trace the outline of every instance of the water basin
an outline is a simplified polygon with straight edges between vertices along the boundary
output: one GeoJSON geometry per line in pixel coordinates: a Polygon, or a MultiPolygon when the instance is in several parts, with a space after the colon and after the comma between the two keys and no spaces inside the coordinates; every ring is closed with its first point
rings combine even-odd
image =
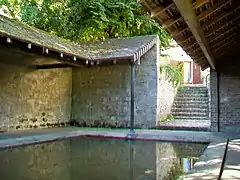
{"type": "Polygon", "coordinates": [[[0,151],[0,179],[3,180],[175,180],[181,175],[190,171],[194,163],[196,162],[207,146],[207,144],[158,142],[150,141],[129,141],[113,139],[89,138],[78,137],[55,142],[45,143],[9,149],[0,151]]]}

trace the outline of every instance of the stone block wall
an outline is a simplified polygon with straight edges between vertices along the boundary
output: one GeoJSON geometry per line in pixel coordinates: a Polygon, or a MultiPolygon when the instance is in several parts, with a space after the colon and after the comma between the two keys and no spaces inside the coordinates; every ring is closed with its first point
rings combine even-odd
{"type": "Polygon", "coordinates": [[[229,57],[225,57],[221,62],[220,60],[217,65],[217,70],[219,73],[219,99],[217,99],[217,83],[216,76],[217,78],[217,73],[213,71],[211,73],[211,108],[212,106],[211,112],[211,116],[212,130],[215,131],[217,130],[218,114],[219,116],[219,127],[221,132],[232,131],[239,131],[240,119],[240,73],[239,69],[240,65],[239,58],[236,56],[229,57]],[[219,113],[217,110],[217,103],[219,100],[219,113]]]}
{"type": "Polygon", "coordinates": [[[33,128],[48,127],[60,123],[64,123],[70,121],[71,111],[71,102],[72,76],[71,69],[59,69],[37,70],[29,67],[33,62],[40,61],[44,61],[44,57],[40,57],[24,55],[20,53],[0,53],[0,105],[0,129],[7,130],[24,129],[33,128]]]}
{"type": "MultiPolygon", "coordinates": [[[[73,95],[72,104],[72,119],[83,125],[91,125],[107,126],[105,125],[120,127],[128,127],[130,120],[130,91],[131,75],[130,66],[124,66],[114,65],[114,66],[90,68],[73,69],[73,89],[72,91],[73,95]]],[[[141,65],[135,65],[135,127],[155,127],[158,116],[159,108],[159,100],[160,100],[158,91],[159,87],[159,60],[157,55],[158,49],[155,45],[152,49],[141,58],[141,65]]]]}
{"type": "Polygon", "coordinates": [[[167,77],[165,73],[163,72],[161,72],[159,82],[158,92],[159,100],[158,104],[159,106],[158,111],[159,109],[158,116],[158,123],[169,114],[171,114],[171,110],[174,102],[174,99],[176,95],[176,90],[173,86],[171,82],[169,82],[167,77]]]}
{"type": "Polygon", "coordinates": [[[218,77],[217,72],[211,69],[210,72],[210,110],[211,126],[211,130],[216,132],[217,130],[218,132],[218,97],[217,90],[218,92],[217,88],[218,84],[217,86],[218,77]]]}

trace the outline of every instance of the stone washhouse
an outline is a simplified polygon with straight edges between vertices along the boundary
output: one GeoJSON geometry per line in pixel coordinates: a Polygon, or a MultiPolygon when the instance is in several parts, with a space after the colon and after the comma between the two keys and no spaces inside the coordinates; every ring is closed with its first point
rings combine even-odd
{"type": "Polygon", "coordinates": [[[21,129],[52,127],[71,125],[98,127],[130,127],[150,128],[155,127],[158,119],[170,112],[171,106],[174,96],[173,89],[170,82],[160,79],[159,56],[160,52],[159,48],[160,44],[158,36],[153,35],[119,39],[113,39],[89,43],[75,44],[44,32],[35,28],[24,25],[18,22],[2,16],[0,16],[0,125],[1,131],[7,131],[21,129]]]}
{"type": "Polygon", "coordinates": [[[176,41],[202,70],[210,67],[210,108],[211,130],[221,132],[235,131],[239,132],[240,116],[240,75],[239,71],[240,63],[238,54],[239,48],[239,28],[240,0],[164,0],[139,0],[138,2],[142,4],[151,15],[151,17],[157,20],[171,35],[176,41]]]}

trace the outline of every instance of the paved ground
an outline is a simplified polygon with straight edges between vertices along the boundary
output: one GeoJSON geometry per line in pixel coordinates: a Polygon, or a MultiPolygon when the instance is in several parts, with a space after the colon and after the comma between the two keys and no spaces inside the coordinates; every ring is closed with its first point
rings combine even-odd
{"type": "Polygon", "coordinates": [[[225,180],[233,180],[240,179],[240,139],[235,139],[229,142],[229,143],[227,152],[225,165],[224,170],[222,175],[222,179],[225,180]]]}
{"type": "Polygon", "coordinates": [[[240,150],[240,137],[237,137],[237,135],[233,134],[232,135],[220,133],[193,131],[185,131],[177,130],[179,131],[159,130],[136,130],[136,133],[133,135],[129,134],[129,130],[112,129],[108,129],[84,128],[74,128],[71,127],[67,128],[60,128],[48,129],[36,130],[22,131],[7,133],[0,133],[0,150],[5,149],[10,147],[14,147],[38,143],[43,142],[55,141],[61,139],[78,136],[97,137],[128,139],[150,140],[159,141],[191,142],[195,142],[210,143],[204,153],[199,160],[195,165],[191,173],[181,178],[182,179],[190,180],[213,179],[217,179],[220,171],[224,154],[226,147],[227,138],[231,139],[229,148],[227,154],[226,162],[227,162],[222,175],[223,179],[240,179],[240,175],[238,175],[240,171],[240,160],[239,156],[240,150]]]}
{"type": "Polygon", "coordinates": [[[211,123],[209,120],[180,120],[174,119],[169,121],[160,123],[158,127],[159,129],[168,130],[192,130],[205,131],[209,131],[211,123]]]}

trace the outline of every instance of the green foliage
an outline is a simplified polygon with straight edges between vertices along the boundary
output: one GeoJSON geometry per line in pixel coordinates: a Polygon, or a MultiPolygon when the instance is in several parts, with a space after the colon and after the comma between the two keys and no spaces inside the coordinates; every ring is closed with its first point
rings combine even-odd
{"type": "Polygon", "coordinates": [[[183,77],[182,73],[183,63],[178,63],[177,66],[167,65],[161,66],[160,69],[161,67],[161,72],[167,73],[166,74],[167,76],[169,81],[172,83],[174,88],[177,88],[181,86],[179,85],[181,85],[183,81],[183,77]]]}
{"type": "Polygon", "coordinates": [[[159,35],[161,42],[161,48],[167,48],[171,39],[168,33],[153,19],[149,15],[136,0],[26,0],[22,1],[18,0],[1,0],[0,6],[4,5],[7,9],[7,14],[14,18],[16,18],[25,23],[38,28],[57,35],[66,39],[77,42],[111,38],[128,37],[140,35],[146,35],[155,34],[159,35]]]}
{"type": "Polygon", "coordinates": [[[160,120],[160,122],[166,122],[173,119],[174,118],[172,114],[167,114],[165,117],[160,120]]]}

